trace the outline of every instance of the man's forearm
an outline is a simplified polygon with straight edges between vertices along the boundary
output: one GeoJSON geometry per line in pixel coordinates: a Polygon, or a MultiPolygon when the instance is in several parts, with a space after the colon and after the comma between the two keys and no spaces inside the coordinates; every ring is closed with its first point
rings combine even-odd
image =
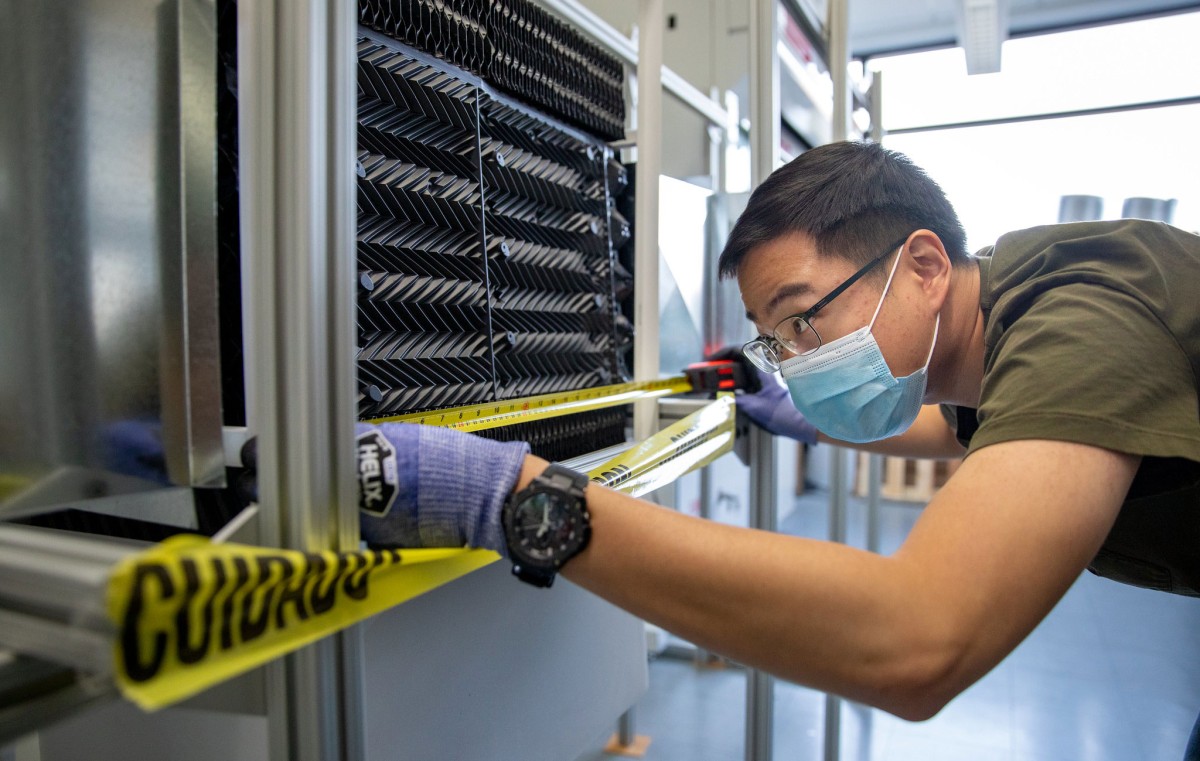
{"type": "MultiPolygon", "coordinates": [[[[733,527],[685,516],[593,485],[586,490],[594,534],[589,548],[566,564],[563,572],[573,581],[624,608],[712,650],[795,681],[880,707],[909,719],[926,719],[1007,656],[1052,608],[1096,554],[1115,521],[1141,459],[1135,456],[1082,444],[1049,440],[1020,440],[990,445],[973,454],[931,501],[897,553],[886,558],[841,545],[733,527]]],[[[526,477],[546,464],[529,457],[526,477]]]]}
{"type": "MultiPolygon", "coordinates": [[[[600,487],[588,487],[588,504],[592,514],[593,538],[588,550],[570,561],[562,571],[567,578],[619,606],[711,650],[790,679],[911,717],[921,714],[919,690],[945,656],[934,617],[911,594],[921,586],[908,582],[902,562],[843,546],[739,528],[684,516],[600,487]]],[[[532,457],[526,473],[537,473],[542,463],[532,457]]]]}

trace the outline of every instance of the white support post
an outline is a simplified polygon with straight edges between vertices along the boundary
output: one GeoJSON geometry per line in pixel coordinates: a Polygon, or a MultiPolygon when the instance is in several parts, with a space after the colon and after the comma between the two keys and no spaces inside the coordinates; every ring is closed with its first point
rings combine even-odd
{"type": "MultiPolygon", "coordinates": [[[[655,380],[659,374],[659,185],[662,150],[662,78],[664,10],[664,0],[640,0],[638,36],[637,86],[637,153],[635,215],[635,264],[634,281],[636,286],[635,315],[634,374],[637,381],[655,380]]],[[[639,441],[650,437],[658,428],[657,401],[649,400],[634,404],[634,438],[639,441]]]]}
{"type": "MultiPolygon", "coordinates": [[[[880,506],[883,466],[883,455],[872,454],[868,456],[867,491],[868,496],[867,519],[867,550],[877,553],[880,551],[880,506]]],[[[871,124],[870,133],[871,139],[877,143],[882,143],[884,132],[882,121],[883,91],[883,72],[874,72],[868,98],[871,124]]]]}
{"type": "Polygon", "coordinates": [[[849,75],[848,69],[850,60],[848,27],[849,21],[848,10],[849,0],[829,0],[827,25],[829,62],[827,62],[833,84],[832,141],[846,140],[849,134],[851,105],[849,75]]]}
{"type": "MultiPolygon", "coordinates": [[[[663,0],[640,0],[638,28],[636,123],[637,156],[634,236],[635,240],[634,280],[635,284],[634,324],[636,337],[634,345],[634,376],[639,382],[657,379],[660,370],[659,301],[659,176],[661,172],[662,138],[662,109],[663,29],[665,21],[663,0]]],[[[659,428],[658,400],[644,400],[634,403],[633,431],[635,440],[641,441],[651,437],[659,428]]],[[[635,707],[630,707],[620,718],[618,724],[618,741],[628,747],[636,738],[635,707]]]]}
{"type": "Polygon", "coordinates": [[[781,118],[779,61],[777,51],[779,36],[776,0],[752,0],[750,26],[750,97],[751,187],[757,187],[776,169],[779,161],[781,118]]]}
{"type": "Polygon", "coordinates": [[[867,550],[876,553],[880,552],[880,508],[883,465],[883,456],[878,454],[870,454],[864,458],[867,464],[866,482],[867,506],[867,550]]]}
{"type": "Polygon", "coordinates": [[[885,133],[882,120],[883,110],[884,76],[883,71],[876,71],[873,75],[868,97],[871,126],[870,134],[873,141],[877,143],[882,143],[885,133]]]}

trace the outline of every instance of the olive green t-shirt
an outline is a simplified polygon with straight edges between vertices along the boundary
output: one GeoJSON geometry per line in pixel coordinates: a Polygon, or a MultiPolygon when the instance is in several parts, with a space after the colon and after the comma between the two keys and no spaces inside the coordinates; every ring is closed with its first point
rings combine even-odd
{"type": "Polygon", "coordinates": [[[1006,234],[978,255],[985,342],[984,373],[979,410],[946,406],[942,408],[969,453],[989,445],[1023,438],[1072,441],[1144,456],[1113,529],[1089,569],[1100,575],[1141,586],[1200,597],[1200,408],[1197,381],[1200,376],[1200,237],[1161,223],[1124,220],[1045,226],[1006,234]]]}

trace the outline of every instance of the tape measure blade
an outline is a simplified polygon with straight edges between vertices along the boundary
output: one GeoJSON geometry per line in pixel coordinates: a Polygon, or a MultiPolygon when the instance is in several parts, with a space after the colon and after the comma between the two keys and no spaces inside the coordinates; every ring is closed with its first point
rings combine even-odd
{"type": "Polygon", "coordinates": [[[558,392],[536,396],[455,408],[371,419],[363,421],[372,424],[397,422],[447,426],[466,431],[482,430],[555,417],[630,403],[644,399],[691,391],[692,386],[685,376],[643,382],[632,382],[588,389],[558,392]]]}
{"type": "Polygon", "coordinates": [[[645,473],[655,470],[718,437],[725,436],[727,440],[722,446],[726,451],[732,447],[735,407],[731,394],[723,394],[717,400],[657,433],[590,471],[588,475],[593,481],[624,491],[620,484],[630,483],[630,488],[645,473]]]}

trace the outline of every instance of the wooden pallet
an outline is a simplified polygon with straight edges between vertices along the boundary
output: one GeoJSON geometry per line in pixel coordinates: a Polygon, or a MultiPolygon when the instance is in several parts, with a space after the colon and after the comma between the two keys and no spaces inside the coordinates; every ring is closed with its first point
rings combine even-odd
{"type": "MultiPolygon", "coordinates": [[[[962,460],[936,460],[914,459],[884,456],[881,496],[885,499],[901,501],[928,502],[957,469],[962,460]]],[[[869,490],[868,475],[868,459],[870,455],[866,453],[857,453],[857,473],[855,481],[855,495],[866,496],[869,490]]]]}

